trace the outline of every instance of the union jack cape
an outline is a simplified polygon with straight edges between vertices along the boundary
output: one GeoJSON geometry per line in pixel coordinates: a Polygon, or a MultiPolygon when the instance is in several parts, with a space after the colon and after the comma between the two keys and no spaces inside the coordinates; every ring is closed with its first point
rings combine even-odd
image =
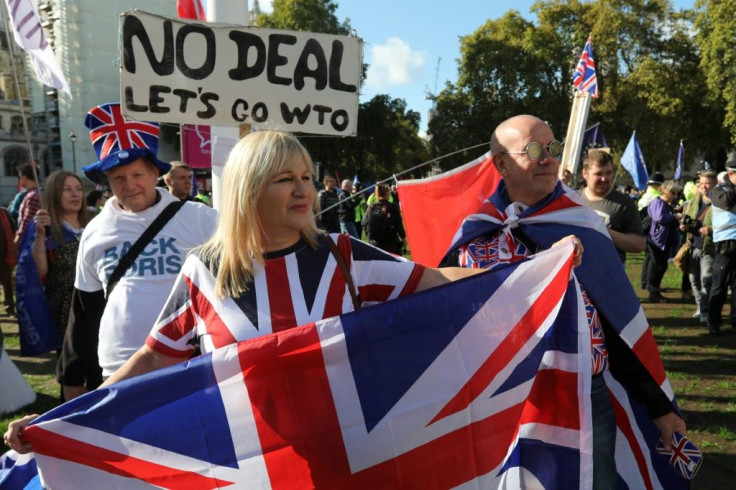
{"type": "MultiPolygon", "coordinates": [[[[646,369],[670,401],[674,411],[680,412],[665,371],[652,333],[640,303],[622,266],[606,228],[596,214],[584,205],[575,191],[558,182],[553,192],[543,200],[518,214],[512,210],[505,184],[502,180],[493,194],[482,204],[477,212],[467,217],[456,234],[449,251],[454,251],[459,246],[486,234],[490,234],[503,227],[519,228],[541,249],[545,249],[566,236],[574,235],[580,239],[585,251],[582,264],[575,269],[575,275],[592,300],[598,311],[610,324],[646,369]]],[[[673,476],[674,471],[655,450],[660,435],[651,422],[644,407],[632,399],[620,383],[606,371],[606,381],[613,401],[618,429],[616,449],[616,457],[620,488],[688,488],[685,480],[673,476]]]]}

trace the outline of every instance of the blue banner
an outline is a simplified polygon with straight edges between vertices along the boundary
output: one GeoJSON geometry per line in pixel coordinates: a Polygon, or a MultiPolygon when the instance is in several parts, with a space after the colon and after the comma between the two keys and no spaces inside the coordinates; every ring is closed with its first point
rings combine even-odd
{"type": "Polygon", "coordinates": [[[34,356],[61,349],[61,342],[47,303],[43,285],[32,256],[32,249],[36,234],[35,222],[31,221],[22,239],[19,254],[16,276],[16,287],[17,309],[22,356],[34,356]]]}

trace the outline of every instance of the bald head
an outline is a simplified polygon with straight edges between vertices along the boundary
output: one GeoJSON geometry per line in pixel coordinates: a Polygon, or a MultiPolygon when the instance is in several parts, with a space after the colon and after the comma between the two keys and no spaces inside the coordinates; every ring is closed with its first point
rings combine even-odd
{"type": "Polygon", "coordinates": [[[491,135],[490,145],[492,153],[497,153],[505,151],[515,151],[516,149],[511,146],[518,138],[527,134],[536,126],[541,125],[549,128],[546,122],[535,116],[529,115],[518,115],[510,118],[500,123],[491,135]]]}
{"type": "Polygon", "coordinates": [[[528,205],[532,205],[544,198],[553,191],[557,182],[559,163],[558,159],[550,154],[548,146],[554,139],[554,134],[548,124],[537,117],[529,115],[518,115],[503,121],[494,131],[491,137],[492,160],[504,180],[510,199],[528,205]],[[535,142],[543,147],[542,155],[539,159],[533,160],[525,153],[527,146],[535,142]]]}

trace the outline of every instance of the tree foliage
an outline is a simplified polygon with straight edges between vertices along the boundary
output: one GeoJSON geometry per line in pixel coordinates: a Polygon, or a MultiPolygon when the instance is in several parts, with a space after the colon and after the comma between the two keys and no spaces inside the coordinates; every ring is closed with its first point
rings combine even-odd
{"type": "Polygon", "coordinates": [[[736,0],[699,0],[696,4],[697,16],[695,22],[695,27],[697,31],[695,38],[701,53],[700,66],[702,70],[702,78],[706,83],[709,91],[708,95],[719,105],[723,107],[724,113],[724,124],[728,131],[731,143],[736,146],[736,0]]]}
{"type": "MultiPolygon", "coordinates": [[[[572,74],[588,34],[592,36],[600,95],[592,104],[589,123],[599,122],[615,157],[622,153],[632,133],[636,129],[649,170],[673,170],[679,141],[683,140],[689,156],[699,154],[713,163],[721,162],[725,157],[724,104],[703,95],[703,63],[693,32],[694,13],[690,11],[676,12],[668,0],[611,0],[580,1],[543,0],[531,6],[537,21],[528,20],[512,10],[500,18],[487,21],[473,33],[461,38],[461,57],[457,84],[448,84],[436,98],[436,115],[429,125],[433,155],[441,155],[471,144],[487,141],[493,128],[504,119],[520,113],[534,114],[550,122],[558,138],[565,137],[572,97],[572,74]]],[[[712,45],[732,51],[736,23],[733,11],[722,23],[723,32],[712,45]],[[731,35],[730,45],[723,40],[726,35],[731,35]]],[[[731,89],[730,94],[736,118],[736,91],[731,89]]],[[[735,4],[735,0],[711,4],[735,4]]],[[[714,51],[713,56],[724,56],[724,52],[714,51]]],[[[463,156],[447,163],[458,164],[463,156]]],[[[724,83],[714,82],[714,86],[724,87],[724,83]]]]}
{"type": "MultiPolygon", "coordinates": [[[[419,135],[420,116],[417,112],[408,110],[404,99],[394,99],[387,95],[377,95],[371,100],[360,105],[358,115],[358,135],[353,138],[311,136],[305,135],[301,139],[314,161],[320,165],[321,174],[338,172],[341,178],[351,178],[356,175],[365,182],[378,180],[427,160],[429,155],[426,145],[419,135]]],[[[340,22],[335,15],[337,4],[329,0],[274,0],[272,14],[259,16],[258,26],[331,34],[348,35],[352,32],[349,19],[340,22]]]]}
{"type": "Polygon", "coordinates": [[[257,24],[262,27],[276,28],[319,33],[343,35],[349,35],[352,29],[348,18],[341,22],[336,17],[337,4],[329,0],[273,0],[272,14],[262,14],[257,20],[257,24]]]}

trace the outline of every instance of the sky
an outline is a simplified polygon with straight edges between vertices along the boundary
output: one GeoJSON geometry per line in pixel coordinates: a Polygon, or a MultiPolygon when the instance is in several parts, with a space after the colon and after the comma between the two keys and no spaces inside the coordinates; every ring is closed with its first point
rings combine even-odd
{"type": "MultiPolygon", "coordinates": [[[[349,17],[351,25],[364,42],[364,62],[369,65],[366,79],[361,91],[360,101],[365,102],[378,94],[388,94],[392,97],[405,99],[409,109],[419,112],[421,116],[421,133],[426,132],[427,115],[432,103],[425,96],[442,90],[446,81],[456,82],[460,46],[459,37],[471,34],[488,19],[497,19],[510,9],[509,2],[484,0],[332,0],[338,5],[337,16],[340,22],[349,17]]],[[[531,18],[530,9],[535,0],[515,0],[512,7],[526,17],[531,18]]],[[[674,0],[673,4],[676,9],[693,7],[695,0],[674,0]]],[[[261,11],[271,12],[271,0],[258,0],[261,11]]]]}

